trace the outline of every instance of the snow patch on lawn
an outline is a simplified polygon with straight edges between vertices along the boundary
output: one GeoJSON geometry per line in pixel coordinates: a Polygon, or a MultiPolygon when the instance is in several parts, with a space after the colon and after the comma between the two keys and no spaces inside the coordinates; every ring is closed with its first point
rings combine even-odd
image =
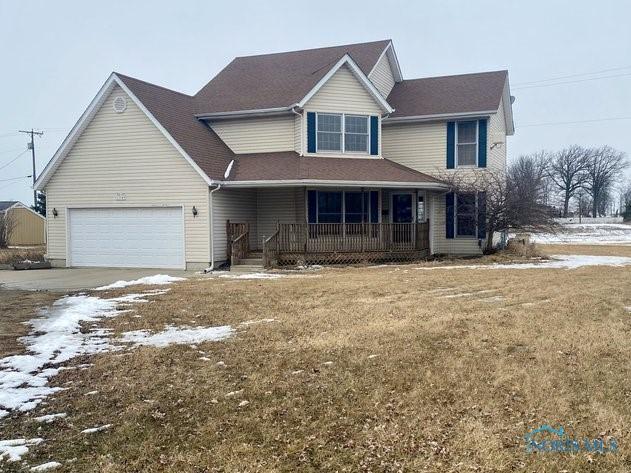
{"type": "Polygon", "coordinates": [[[497,269],[513,269],[517,270],[526,269],[575,269],[587,266],[624,266],[631,265],[631,257],[605,256],[571,255],[552,255],[551,260],[543,260],[537,263],[494,264],[484,265],[453,265],[422,267],[414,268],[418,270],[439,270],[443,269],[447,270],[456,269],[486,269],[490,270],[497,269]]]}
{"type": "Polygon", "coordinates": [[[569,224],[563,225],[562,230],[557,233],[540,233],[531,235],[531,241],[542,244],[571,244],[594,245],[621,244],[631,244],[631,225],[621,224],[583,223],[581,224],[569,224]]]}
{"type": "Polygon", "coordinates": [[[217,341],[225,339],[229,337],[234,333],[234,329],[230,325],[225,326],[209,327],[184,327],[168,326],[164,331],[155,333],[145,330],[141,330],[126,332],[122,334],[121,339],[123,342],[132,343],[145,346],[164,347],[173,344],[181,344],[198,343],[208,341],[217,341]]]}
{"type": "Polygon", "coordinates": [[[0,460],[6,460],[10,462],[21,461],[21,457],[29,451],[29,446],[36,445],[44,441],[40,438],[34,438],[32,439],[22,439],[4,440],[0,440],[0,460]]]}
{"type": "Polygon", "coordinates": [[[36,422],[45,423],[50,423],[57,419],[62,418],[64,418],[68,415],[65,413],[55,413],[57,414],[52,414],[44,415],[37,417],[33,418],[36,422]]]}
{"type": "Polygon", "coordinates": [[[233,279],[279,279],[286,276],[281,274],[275,273],[256,272],[254,273],[230,274],[222,274],[218,277],[233,279]]]}
{"type": "Polygon", "coordinates": [[[156,274],[158,275],[149,276],[130,281],[120,280],[105,286],[98,287],[95,289],[100,291],[114,289],[123,288],[134,285],[166,285],[185,280],[185,278],[177,277],[161,274],[156,274]]]}
{"type": "Polygon", "coordinates": [[[116,309],[120,304],[129,304],[147,301],[144,294],[131,294],[117,298],[107,299],[80,294],[61,298],[50,307],[41,311],[41,316],[28,322],[31,326],[31,334],[19,339],[26,347],[27,354],[10,356],[0,359],[0,410],[5,416],[8,411],[16,410],[22,412],[32,410],[46,397],[64,388],[48,386],[49,380],[62,369],[55,366],[79,356],[95,354],[117,349],[109,343],[109,331],[96,328],[82,333],[81,324],[87,322],[96,322],[103,318],[116,316],[124,311],[116,309]]]}
{"type": "Polygon", "coordinates": [[[100,432],[108,429],[113,425],[111,424],[107,424],[100,426],[86,429],[82,430],[81,433],[88,434],[100,432]]]}
{"type": "Polygon", "coordinates": [[[52,461],[36,466],[30,468],[30,471],[35,472],[40,472],[52,470],[62,466],[59,462],[52,461]]]}

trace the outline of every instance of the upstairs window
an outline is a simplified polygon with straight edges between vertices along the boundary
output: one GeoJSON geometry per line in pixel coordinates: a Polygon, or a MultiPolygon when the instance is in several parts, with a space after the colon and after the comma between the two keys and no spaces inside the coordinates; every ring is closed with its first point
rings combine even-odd
{"type": "Polygon", "coordinates": [[[456,122],[456,135],[457,139],[456,146],[456,166],[477,166],[478,138],[478,121],[462,121],[460,122],[456,122]]]}
{"type": "Polygon", "coordinates": [[[368,153],[368,116],[345,115],[345,126],[344,147],[346,152],[355,152],[368,153]]]}
{"type": "Polygon", "coordinates": [[[333,151],[342,152],[342,115],[317,113],[317,147],[318,151],[333,151]]]}
{"type": "Polygon", "coordinates": [[[368,116],[358,115],[332,114],[326,113],[317,113],[317,152],[357,153],[364,154],[369,153],[369,146],[370,140],[368,116]]]}

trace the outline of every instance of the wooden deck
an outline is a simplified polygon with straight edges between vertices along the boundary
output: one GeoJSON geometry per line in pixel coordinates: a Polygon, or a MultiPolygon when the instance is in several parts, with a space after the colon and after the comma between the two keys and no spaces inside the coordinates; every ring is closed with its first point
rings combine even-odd
{"type": "Polygon", "coordinates": [[[429,222],[422,223],[387,223],[329,224],[325,223],[315,224],[278,224],[276,232],[264,242],[263,249],[264,263],[266,267],[307,264],[346,264],[417,260],[429,255],[429,222]]]}

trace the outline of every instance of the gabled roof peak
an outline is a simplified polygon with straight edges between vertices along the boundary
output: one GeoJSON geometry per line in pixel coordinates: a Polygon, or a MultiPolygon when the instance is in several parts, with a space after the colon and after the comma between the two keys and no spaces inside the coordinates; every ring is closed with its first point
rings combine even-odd
{"type": "Polygon", "coordinates": [[[298,54],[331,50],[340,50],[346,48],[354,48],[358,46],[377,45],[382,45],[384,48],[393,41],[390,39],[385,39],[383,40],[379,40],[368,42],[350,43],[350,44],[310,48],[299,50],[293,50],[280,52],[257,54],[253,55],[237,56],[234,58],[237,59],[258,58],[288,54],[298,54]]]}

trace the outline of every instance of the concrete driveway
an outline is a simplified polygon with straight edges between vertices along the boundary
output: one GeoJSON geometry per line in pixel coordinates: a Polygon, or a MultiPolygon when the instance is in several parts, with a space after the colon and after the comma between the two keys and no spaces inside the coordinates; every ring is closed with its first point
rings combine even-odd
{"type": "Polygon", "coordinates": [[[58,268],[60,269],[15,271],[7,270],[0,271],[0,289],[33,290],[40,290],[60,292],[67,292],[85,289],[90,289],[112,283],[119,280],[134,280],[142,277],[160,274],[166,274],[179,277],[192,277],[197,274],[192,271],[157,269],[133,269],[111,268],[58,268]]]}

